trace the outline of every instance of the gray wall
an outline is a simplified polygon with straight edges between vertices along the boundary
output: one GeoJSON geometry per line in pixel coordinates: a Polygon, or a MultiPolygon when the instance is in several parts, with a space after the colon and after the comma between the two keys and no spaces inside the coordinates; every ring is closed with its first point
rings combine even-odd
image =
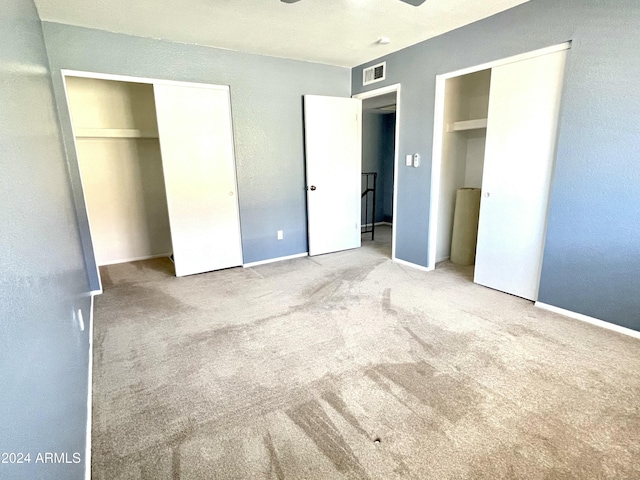
{"type": "MultiPolygon", "coordinates": [[[[539,298],[542,302],[635,329],[640,331],[640,214],[640,169],[638,165],[640,154],[640,49],[640,3],[636,0],[533,0],[508,11],[408,48],[383,58],[387,63],[387,79],[370,88],[378,88],[387,84],[402,83],[400,154],[420,152],[425,160],[419,169],[400,167],[396,249],[398,257],[423,266],[427,265],[431,159],[436,75],[518,54],[571,40],[559,132],[559,140],[539,298]]],[[[352,70],[352,93],[366,91],[360,84],[362,68],[381,59],[352,70]]]]}
{"type": "MultiPolygon", "coordinates": [[[[82,201],[77,168],[60,69],[67,69],[163,79],[230,85],[234,128],[244,263],[307,252],[306,200],[303,145],[302,94],[350,96],[350,69],[150,39],[54,23],[42,22],[68,154],[74,189],[80,210],[82,201]],[[276,230],[284,230],[284,240],[277,241],[276,230]]],[[[86,239],[88,233],[86,215],[80,218],[81,230],[86,239]]]]}
{"type": "Polygon", "coordinates": [[[89,299],[86,295],[88,289],[63,148],[54,102],[40,21],[32,0],[3,0],[0,5],[0,149],[0,240],[2,245],[0,255],[0,452],[31,453],[31,464],[0,464],[0,476],[3,480],[35,478],[70,480],[83,478],[87,411],[89,299]],[[37,454],[45,452],[66,453],[71,460],[73,453],[81,453],[81,464],[36,464],[37,454]],[[82,309],[87,329],[81,331],[71,312],[82,309]]]}
{"type": "MultiPolygon", "coordinates": [[[[376,193],[376,215],[375,222],[392,222],[394,145],[395,135],[395,114],[380,114],[364,111],[362,118],[362,172],[377,172],[376,193]]],[[[373,200],[369,199],[369,209],[373,200]]],[[[362,221],[364,225],[364,207],[362,221]]],[[[365,221],[370,222],[370,217],[365,221]]]]}

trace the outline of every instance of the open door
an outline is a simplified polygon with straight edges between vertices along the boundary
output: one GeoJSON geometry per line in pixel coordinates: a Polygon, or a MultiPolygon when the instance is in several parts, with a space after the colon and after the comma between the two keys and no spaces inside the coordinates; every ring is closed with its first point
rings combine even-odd
{"type": "Polygon", "coordinates": [[[156,84],[154,90],[172,243],[176,275],[183,276],[241,265],[242,257],[229,93],[228,87],[197,87],[156,84]]]}
{"type": "Polygon", "coordinates": [[[361,116],[361,100],[357,99],[308,95],[304,95],[306,169],[309,251],[309,255],[317,255],[354,248],[361,247],[360,223],[361,211],[361,116]]]}
{"type": "Polygon", "coordinates": [[[497,67],[492,70],[485,156],[474,282],[530,300],[537,300],[541,268],[550,189],[554,162],[559,111],[567,50],[553,53],[497,67]]]}

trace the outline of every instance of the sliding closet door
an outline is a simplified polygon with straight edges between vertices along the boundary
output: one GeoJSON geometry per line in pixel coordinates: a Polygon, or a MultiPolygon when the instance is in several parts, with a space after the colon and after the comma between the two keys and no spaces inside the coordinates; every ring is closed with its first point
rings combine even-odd
{"type": "Polygon", "coordinates": [[[229,93],[228,87],[195,87],[157,84],[154,88],[161,150],[174,259],[177,277],[241,265],[242,258],[229,93]]]}
{"type": "Polygon", "coordinates": [[[537,300],[546,225],[549,194],[554,162],[558,119],[566,56],[566,50],[498,67],[492,70],[484,167],[474,282],[531,300],[537,300]]]}

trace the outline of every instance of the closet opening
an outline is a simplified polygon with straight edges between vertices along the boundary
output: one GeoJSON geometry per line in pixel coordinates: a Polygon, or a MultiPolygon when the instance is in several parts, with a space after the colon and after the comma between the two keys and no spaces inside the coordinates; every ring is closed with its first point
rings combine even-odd
{"type": "Polygon", "coordinates": [[[371,242],[391,258],[395,258],[395,231],[394,224],[395,202],[395,181],[396,177],[398,124],[397,118],[399,87],[394,86],[355,96],[362,99],[362,136],[361,231],[362,243],[371,242]]]}
{"type": "Polygon", "coordinates": [[[153,85],[131,82],[67,76],[65,79],[79,165],[97,267],[173,255],[172,246],[153,85]]]}
{"type": "Polygon", "coordinates": [[[483,173],[490,85],[491,77],[491,68],[476,72],[447,79],[445,85],[442,140],[442,152],[437,220],[437,239],[436,264],[448,260],[460,265],[474,265],[483,173]]]}
{"type": "Polygon", "coordinates": [[[100,268],[109,265],[166,257],[170,259],[157,261],[164,273],[180,277],[238,266],[243,264],[229,86],[225,86],[149,79],[85,72],[63,71],[84,203],[79,209],[79,217],[87,217],[87,222],[81,225],[81,235],[89,241],[93,251],[86,249],[87,264],[96,265],[88,274],[97,279],[102,291],[100,268]]]}
{"type": "Polygon", "coordinates": [[[475,283],[533,301],[537,299],[545,237],[551,184],[554,168],[557,131],[567,53],[571,44],[564,43],[436,77],[436,90],[429,232],[429,266],[437,269],[440,262],[448,260],[455,264],[471,266],[475,283]]]}

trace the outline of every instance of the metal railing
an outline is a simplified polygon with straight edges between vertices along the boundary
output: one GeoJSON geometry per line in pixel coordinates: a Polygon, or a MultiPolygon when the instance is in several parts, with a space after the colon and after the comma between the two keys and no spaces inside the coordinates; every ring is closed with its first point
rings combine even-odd
{"type": "Polygon", "coordinates": [[[366,173],[362,173],[362,185],[363,191],[361,197],[363,201],[362,212],[364,214],[364,218],[361,224],[361,234],[367,233],[371,233],[371,240],[374,240],[375,230],[375,214],[376,192],[377,173],[373,172],[366,173]],[[369,212],[371,212],[370,222],[369,220],[369,212]]]}

